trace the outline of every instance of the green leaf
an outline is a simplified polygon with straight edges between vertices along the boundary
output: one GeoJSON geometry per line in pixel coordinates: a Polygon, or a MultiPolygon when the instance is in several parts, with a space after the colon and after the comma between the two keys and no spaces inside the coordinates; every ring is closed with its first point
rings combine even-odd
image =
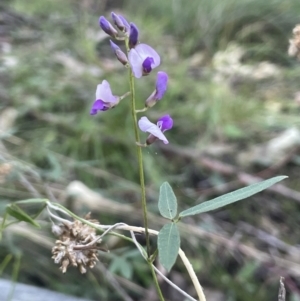
{"type": "Polygon", "coordinates": [[[41,203],[45,203],[49,200],[45,199],[42,199],[36,198],[34,199],[30,199],[18,201],[15,202],[15,204],[32,204],[41,203]]]}
{"type": "Polygon", "coordinates": [[[168,182],[164,182],[161,186],[160,189],[158,207],[161,215],[166,218],[171,220],[174,219],[177,214],[177,199],[172,189],[172,188],[168,182]]]}
{"type": "Polygon", "coordinates": [[[6,212],[13,217],[20,221],[24,221],[31,224],[36,227],[39,228],[40,228],[39,224],[32,219],[29,215],[24,212],[21,208],[14,204],[12,204],[6,207],[6,212]]]}
{"type": "Polygon", "coordinates": [[[158,235],[158,242],[157,240],[159,255],[159,259],[162,265],[169,271],[170,271],[176,260],[180,246],[180,237],[178,229],[176,224],[174,223],[170,223],[163,226],[158,235]]]}
{"type": "Polygon", "coordinates": [[[209,201],[200,204],[183,211],[179,215],[179,217],[184,217],[201,213],[210,211],[244,199],[249,197],[268,188],[278,182],[288,177],[286,176],[278,176],[273,178],[257,183],[251,185],[221,196],[209,201]]]}

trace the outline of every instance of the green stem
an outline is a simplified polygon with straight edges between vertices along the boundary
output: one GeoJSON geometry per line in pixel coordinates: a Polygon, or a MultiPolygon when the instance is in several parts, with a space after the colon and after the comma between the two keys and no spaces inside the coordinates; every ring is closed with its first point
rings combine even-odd
{"type": "MultiPolygon", "coordinates": [[[[150,243],[148,227],[147,206],[146,200],[146,196],[145,183],[144,176],[143,163],[142,150],[141,146],[137,145],[137,154],[138,158],[139,172],[141,191],[143,215],[146,240],[146,242],[148,259],[150,256],[150,243]]],[[[134,77],[131,69],[129,69],[130,93],[131,91],[131,110],[134,127],[135,138],[136,142],[140,144],[139,132],[138,130],[137,119],[135,101],[134,77]]]]}
{"type": "Polygon", "coordinates": [[[160,288],[156,274],[151,261],[148,261],[148,264],[151,271],[154,282],[157,292],[159,296],[159,298],[161,301],[165,301],[164,297],[163,296],[162,292],[160,288]]]}
{"type": "MultiPolygon", "coordinates": [[[[145,233],[146,240],[147,256],[147,261],[150,268],[155,285],[158,294],[161,301],[165,301],[161,290],[159,285],[158,280],[150,259],[151,252],[150,251],[150,242],[148,226],[147,208],[146,195],[144,175],[143,164],[142,149],[143,145],[140,142],[138,126],[137,121],[137,116],[135,100],[135,96],[134,77],[131,68],[129,68],[129,77],[131,97],[131,112],[134,125],[134,130],[136,143],[138,160],[141,191],[142,202],[143,214],[145,233]]],[[[128,38],[125,41],[127,52],[129,52],[128,38]]]]}

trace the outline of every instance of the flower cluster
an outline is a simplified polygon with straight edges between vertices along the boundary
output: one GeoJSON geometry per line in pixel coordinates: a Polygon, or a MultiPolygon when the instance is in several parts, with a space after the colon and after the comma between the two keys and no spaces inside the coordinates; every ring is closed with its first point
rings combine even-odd
{"type": "MultiPolygon", "coordinates": [[[[112,12],[111,16],[114,26],[103,15],[99,19],[99,24],[102,30],[111,37],[116,40],[123,40],[125,43],[126,51],[124,52],[117,44],[110,40],[111,48],[116,57],[125,67],[130,68],[134,77],[138,79],[151,73],[153,69],[159,66],[161,61],[159,54],[149,45],[139,42],[139,31],[137,27],[134,23],[130,23],[122,16],[112,12]]],[[[157,124],[150,122],[147,117],[143,117],[138,121],[138,125],[141,131],[150,133],[147,139],[145,145],[138,144],[144,146],[150,145],[157,140],[161,140],[166,144],[168,141],[163,133],[173,127],[173,121],[169,114],[158,119],[157,124]]],[[[94,115],[101,111],[106,111],[115,107],[119,104],[122,99],[130,93],[126,93],[122,96],[113,95],[110,85],[105,79],[97,87],[95,100],[90,111],[90,115],[94,115]]],[[[158,71],[156,79],[156,84],[155,89],[150,96],[146,99],[144,109],[135,111],[136,113],[145,111],[149,108],[153,107],[158,101],[162,99],[167,89],[168,81],[168,74],[162,71],[158,71]]]]}
{"type": "MultiPolygon", "coordinates": [[[[69,265],[78,267],[81,273],[86,273],[86,267],[93,268],[98,260],[97,255],[99,247],[96,245],[102,241],[97,240],[96,233],[95,229],[76,220],[67,224],[57,225],[52,226],[52,232],[59,237],[55,245],[52,250],[53,259],[56,264],[61,264],[60,270],[61,268],[62,274],[66,272],[69,265]]],[[[98,220],[91,220],[89,214],[84,218],[91,222],[98,224],[98,220]]]]}

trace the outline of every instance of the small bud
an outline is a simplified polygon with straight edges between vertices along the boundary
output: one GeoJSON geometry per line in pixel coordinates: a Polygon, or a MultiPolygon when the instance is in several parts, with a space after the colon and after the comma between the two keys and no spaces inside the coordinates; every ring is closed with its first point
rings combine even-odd
{"type": "Polygon", "coordinates": [[[112,20],[113,18],[114,23],[117,27],[117,28],[123,32],[125,32],[125,26],[122,20],[118,15],[113,12],[111,14],[112,20]]]}
{"type": "Polygon", "coordinates": [[[128,64],[128,60],[126,54],[121,50],[119,46],[118,46],[110,40],[111,47],[117,58],[123,65],[127,65],[128,64]]]}
{"type": "Polygon", "coordinates": [[[138,43],[138,38],[139,34],[138,29],[134,23],[130,23],[130,27],[129,42],[129,46],[130,48],[134,48],[138,43]]]}
{"type": "Polygon", "coordinates": [[[119,15],[119,17],[122,21],[125,27],[125,32],[129,33],[130,31],[130,26],[126,19],[121,15],[119,15]]]}
{"type": "Polygon", "coordinates": [[[163,97],[167,89],[168,77],[167,73],[163,72],[164,71],[159,71],[157,74],[156,86],[156,90],[149,96],[145,103],[145,106],[148,108],[153,107],[156,103],[158,101],[163,97]]]}
{"type": "Polygon", "coordinates": [[[116,37],[118,34],[117,30],[113,27],[109,21],[103,16],[102,15],[99,19],[99,24],[103,31],[109,35],[113,37],[116,37]]]}

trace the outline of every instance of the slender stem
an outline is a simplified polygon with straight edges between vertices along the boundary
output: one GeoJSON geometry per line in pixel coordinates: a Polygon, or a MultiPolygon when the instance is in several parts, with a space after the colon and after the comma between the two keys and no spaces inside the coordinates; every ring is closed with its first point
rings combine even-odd
{"type": "Polygon", "coordinates": [[[161,301],[165,301],[164,297],[163,296],[162,292],[160,288],[160,285],[159,285],[157,277],[155,272],[154,267],[151,262],[148,261],[148,264],[151,271],[154,282],[157,292],[159,296],[159,298],[161,301]]]}
{"type": "Polygon", "coordinates": [[[161,301],[165,301],[165,299],[164,298],[158,282],[157,276],[156,276],[154,268],[155,268],[152,263],[149,259],[150,258],[147,258],[144,250],[137,241],[135,235],[133,231],[130,231],[131,235],[132,238],[134,243],[140,252],[143,257],[147,262],[151,271],[158,294],[161,301]]]}
{"type": "Polygon", "coordinates": [[[192,301],[197,301],[196,299],[192,297],[183,290],[181,289],[170,280],[157,268],[152,264],[153,269],[155,270],[157,274],[158,274],[168,283],[175,289],[188,299],[192,301]]]}
{"type": "MultiPolygon", "coordinates": [[[[142,153],[142,149],[140,145],[137,145],[137,154],[138,158],[139,172],[141,191],[142,204],[143,214],[145,232],[147,251],[148,257],[150,257],[150,241],[148,229],[147,205],[146,200],[145,182],[144,177],[143,162],[142,153]]],[[[135,139],[138,144],[140,144],[139,133],[137,123],[136,107],[135,102],[135,96],[134,77],[131,69],[129,69],[130,93],[131,91],[131,110],[134,126],[135,139]]]]}

